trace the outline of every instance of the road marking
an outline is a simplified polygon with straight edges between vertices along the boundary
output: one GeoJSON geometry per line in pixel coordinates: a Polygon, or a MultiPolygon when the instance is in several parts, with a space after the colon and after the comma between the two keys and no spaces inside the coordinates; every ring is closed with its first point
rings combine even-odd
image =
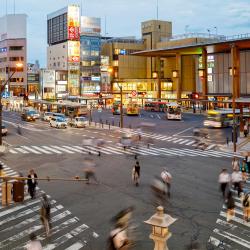
{"type": "Polygon", "coordinates": [[[22,153],[26,154],[30,153],[26,151],[21,148],[16,148],[14,149],[22,153]]]}
{"type": "Polygon", "coordinates": [[[157,119],[161,119],[161,116],[158,114],[155,115],[159,118],[157,119]]]}
{"type": "Polygon", "coordinates": [[[77,152],[82,153],[82,150],[77,149],[69,146],[61,146],[63,147],[70,150],[77,152]]]}
{"type": "Polygon", "coordinates": [[[71,151],[61,147],[57,146],[54,146],[52,145],[50,146],[56,149],[70,154],[74,154],[75,153],[71,151]]]}
{"type": "Polygon", "coordinates": [[[66,250],[79,250],[80,249],[84,246],[81,242],[77,242],[75,243],[71,246],[65,249],[66,250]]]}
{"type": "Polygon", "coordinates": [[[54,149],[47,146],[40,146],[48,150],[49,151],[51,151],[58,154],[62,154],[63,153],[59,151],[54,149]]]}
{"type": "Polygon", "coordinates": [[[188,128],[180,132],[173,135],[174,136],[179,135],[193,128],[194,127],[189,127],[191,128],[188,128]]]}
{"type": "Polygon", "coordinates": [[[196,142],[194,141],[189,141],[191,142],[184,144],[186,145],[190,145],[196,142]]]}
{"type": "Polygon", "coordinates": [[[26,149],[26,150],[36,154],[41,154],[41,153],[33,149],[26,146],[20,146],[24,149],[26,149]]]}
{"type": "Polygon", "coordinates": [[[53,244],[49,244],[44,248],[42,249],[47,250],[51,250],[66,242],[68,240],[73,238],[74,237],[75,237],[82,232],[89,228],[86,224],[82,224],[82,225],[77,227],[77,228],[74,229],[62,236],[53,241],[53,244]]]}
{"type": "Polygon", "coordinates": [[[30,146],[33,148],[37,150],[46,154],[52,154],[52,153],[37,146],[30,146]]]}
{"type": "Polygon", "coordinates": [[[250,241],[248,241],[237,236],[225,231],[217,229],[216,227],[213,231],[213,232],[226,238],[249,249],[250,243],[250,241]]]}

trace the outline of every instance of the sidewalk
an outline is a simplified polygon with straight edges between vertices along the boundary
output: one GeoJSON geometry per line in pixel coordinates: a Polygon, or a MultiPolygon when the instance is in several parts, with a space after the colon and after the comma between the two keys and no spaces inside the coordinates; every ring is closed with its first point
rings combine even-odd
{"type": "MultiPolygon", "coordinates": [[[[249,152],[250,154],[250,136],[246,137],[238,137],[236,145],[236,153],[244,155],[244,152],[249,152]]],[[[234,153],[234,146],[232,142],[229,142],[229,144],[225,144],[220,146],[219,147],[221,151],[230,152],[234,153]]]]}

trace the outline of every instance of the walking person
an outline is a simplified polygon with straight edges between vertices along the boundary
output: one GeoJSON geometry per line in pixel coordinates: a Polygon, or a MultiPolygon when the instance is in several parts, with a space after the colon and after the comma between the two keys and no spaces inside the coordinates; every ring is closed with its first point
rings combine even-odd
{"type": "Polygon", "coordinates": [[[243,130],[244,130],[244,136],[247,137],[248,133],[248,125],[245,123],[243,130]]]}
{"type": "Polygon", "coordinates": [[[242,162],[242,164],[240,166],[240,170],[242,173],[242,177],[244,182],[246,182],[247,178],[248,167],[245,158],[242,162]]]}
{"type": "Polygon", "coordinates": [[[241,184],[242,186],[242,173],[238,170],[234,170],[232,174],[231,175],[231,179],[232,183],[234,186],[234,190],[237,190],[238,192],[238,197],[240,197],[240,193],[242,192],[241,184]]]}
{"type": "Polygon", "coordinates": [[[239,161],[237,157],[234,157],[232,161],[232,166],[233,172],[235,170],[239,170],[240,168],[240,166],[239,161]]]}
{"type": "Polygon", "coordinates": [[[249,192],[242,195],[243,216],[245,222],[249,222],[250,216],[250,194],[249,192]]]}
{"type": "Polygon", "coordinates": [[[37,175],[34,170],[35,169],[31,169],[29,173],[28,178],[29,178],[27,182],[28,187],[28,191],[32,199],[34,199],[36,194],[36,187],[38,183],[37,182],[37,175]]]}
{"type": "Polygon", "coordinates": [[[96,177],[95,172],[95,168],[96,164],[94,163],[93,159],[89,158],[87,158],[84,160],[84,164],[85,168],[84,169],[85,177],[87,181],[87,182],[85,183],[90,184],[90,179],[92,179],[97,183],[95,184],[99,184],[99,183],[96,177]]]}
{"type": "Polygon", "coordinates": [[[220,183],[220,187],[224,200],[225,198],[226,189],[228,188],[228,185],[230,181],[230,176],[228,172],[227,173],[227,169],[222,169],[221,173],[219,174],[219,178],[218,182],[220,183]]]}
{"type": "Polygon", "coordinates": [[[51,206],[49,201],[45,193],[42,197],[42,204],[40,212],[40,218],[42,222],[43,226],[44,225],[46,236],[49,236],[50,234],[51,227],[50,218],[50,212],[51,206]]]}
{"type": "Polygon", "coordinates": [[[170,197],[170,191],[172,176],[167,169],[163,169],[165,170],[161,173],[161,177],[167,188],[167,191],[166,192],[168,196],[169,199],[170,197]]]}
{"type": "Polygon", "coordinates": [[[26,246],[26,249],[29,250],[42,250],[42,246],[40,241],[39,240],[38,241],[36,236],[35,233],[32,233],[29,235],[30,241],[26,246]]]}
{"type": "Polygon", "coordinates": [[[133,166],[132,175],[132,179],[137,187],[138,185],[139,187],[140,172],[140,166],[139,161],[136,161],[136,163],[134,167],[133,166]]]}
{"type": "Polygon", "coordinates": [[[235,203],[233,198],[232,193],[233,192],[229,191],[227,197],[226,203],[227,209],[227,222],[230,222],[234,216],[235,214],[235,203]]]}

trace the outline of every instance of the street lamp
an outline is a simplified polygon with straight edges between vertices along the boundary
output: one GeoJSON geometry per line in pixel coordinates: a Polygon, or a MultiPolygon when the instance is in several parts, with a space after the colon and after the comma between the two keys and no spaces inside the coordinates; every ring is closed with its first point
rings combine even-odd
{"type": "Polygon", "coordinates": [[[122,85],[118,84],[117,84],[120,90],[120,99],[121,97],[120,101],[121,99],[120,108],[120,128],[123,128],[123,94],[122,85]]]}
{"type": "Polygon", "coordinates": [[[155,245],[154,250],[168,250],[167,244],[167,240],[173,235],[168,231],[168,227],[172,224],[177,220],[169,215],[164,213],[164,209],[161,205],[157,207],[157,212],[146,221],[143,221],[147,224],[151,225],[152,227],[152,234],[151,232],[150,237],[155,243],[155,245]]]}
{"type": "Polygon", "coordinates": [[[0,130],[1,128],[0,135],[0,148],[2,145],[2,95],[4,91],[5,87],[9,82],[12,77],[17,71],[19,69],[23,67],[23,64],[21,63],[16,63],[16,65],[15,69],[12,73],[4,83],[1,82],[0,89],[0,130]]]}

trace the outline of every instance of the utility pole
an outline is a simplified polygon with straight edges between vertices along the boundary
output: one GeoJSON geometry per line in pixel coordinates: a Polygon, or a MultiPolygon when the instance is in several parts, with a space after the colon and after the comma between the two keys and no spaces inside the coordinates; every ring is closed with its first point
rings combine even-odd
{"type": "Polygon", "coordinates": [[[120,109],[120,128],[123,128],[123,96],[122,85],[118,85],[120,89],[121,102],[120,106],[121,104],[120,109]]]}

